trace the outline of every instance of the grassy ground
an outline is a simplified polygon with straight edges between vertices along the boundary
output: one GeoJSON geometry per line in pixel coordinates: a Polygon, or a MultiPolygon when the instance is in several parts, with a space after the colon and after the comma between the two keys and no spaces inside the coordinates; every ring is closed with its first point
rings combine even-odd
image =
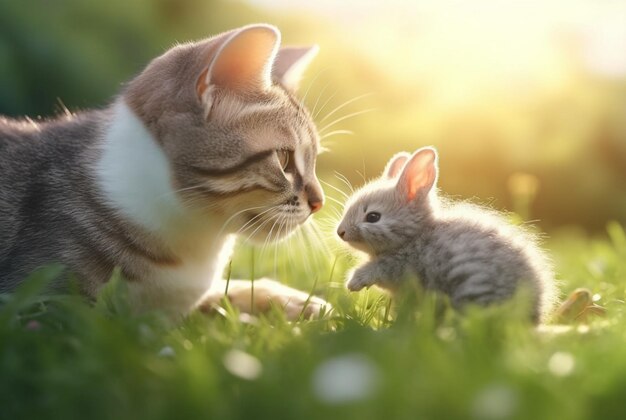
{"type": "Polygon", "coordinates": [[[123,283],[113,282],[93,308],[76,296],[39,297],[38,290],[58,270],[53,266],[33,276],[15,295],[4,296],[0,311],[0,418],[160,419],[209,418],[273,419],[277,418],[440,419],[468,418],[485,419],[546,419],[623,418],[626,413],[626,325],[624,303],[626,284],[626,237],[618,224],[609,224],[607,239],[590,240],[574,231],[560,233],[548,243],[561,277],[564,294],[580,286],[591,288],[598,303],[607,308],[607,316],[566,330],[537,331],[517,317],[514,303],[505,307],[472,311],[462,317],[437,305],[433,297],[425,297],[416,309],[389,310],[388,299],[373,291],[350,295],[342,289],[343,272],[349,263],[342,253],[338,258],[317,257],[303,260],[296,246],[278,247],[278,254],[260,255],[260,250],[241,249],[233,262],[233,277],[274,275],[286,283],[306,289],[314,288],[338,307],[334,314],[315,321],[287,322],[278,311],[259,318],[241,316],[227,306],[213,318],[195,314],[178,326],[169,326],[156,314],[132,318],[123,300],[123,283]]]}

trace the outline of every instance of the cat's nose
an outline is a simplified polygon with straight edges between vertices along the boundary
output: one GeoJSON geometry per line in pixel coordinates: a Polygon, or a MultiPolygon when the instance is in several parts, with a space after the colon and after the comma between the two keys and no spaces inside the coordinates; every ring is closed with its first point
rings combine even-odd
{"type": "Polygon", "coordinates": [[[312,213],[314,213],[318,211],[322,208],[323,204],[323,202],[321,201],[313,201],[309,200],[308,203],[312,213]]]}
{"type": "Polygon", "coordinates": [[[312,213],[319,211],[322,207],[324,202],[324,195],[320,185],[315,179],[314,182],[310,183],[305,187],[305,191],[307,195],[308,199],[307,201],[312,213]]]}
{"type": "Polygon", "coordinates": [[[345,230],[339,229],[337,232],[338,235],[342,240],[345,234],[345,230]]]}

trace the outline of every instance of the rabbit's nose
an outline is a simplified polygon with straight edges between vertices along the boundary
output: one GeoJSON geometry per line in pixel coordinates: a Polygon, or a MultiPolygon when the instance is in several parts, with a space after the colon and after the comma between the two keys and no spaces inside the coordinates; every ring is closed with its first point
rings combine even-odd
{"type": "Polygon", "coordinates": [[[345,230],[339,229],[337,232],[338,236],[343,239],[345,234],[345,230]]]}

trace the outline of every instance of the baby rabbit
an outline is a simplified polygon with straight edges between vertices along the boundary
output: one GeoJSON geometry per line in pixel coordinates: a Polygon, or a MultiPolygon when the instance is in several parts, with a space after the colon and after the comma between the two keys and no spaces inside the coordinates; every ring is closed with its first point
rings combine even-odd
{"type": "Polygon", "coordinates": [[[355,193],[346,204],[343,218],[337,230],[339,237],[355,248],[369,254],[369,261],[356,269],[347,283],[349,290],[357,291],[375,284],[395,292],[407,278],[417,278],[425,289],[435,290],[449,295],[453,307],[459,308],[468,303],[484,305],[503,301],[512,297],[520,287],[528,289],[532,301],[530,316],[534,322],[540,322],[551,308],[556,290],[551,266],[531,234],[508,223],[495,211],[462,202],[452,202],[439,197],[435,187],[438,175],[436,149],[424,146],[412,155],[403,152],[395,155],[388,163],[381,177],[373,181],[355,193]]]}

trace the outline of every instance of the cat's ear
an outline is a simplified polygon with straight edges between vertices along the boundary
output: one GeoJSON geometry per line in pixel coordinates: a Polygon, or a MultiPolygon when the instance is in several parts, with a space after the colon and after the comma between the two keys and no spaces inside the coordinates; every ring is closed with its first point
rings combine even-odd
{"type": "Polygon", "coordinates": [[[383,172],[383,176],[389,179],[395,178],[400,172],[410,157],[410,154],[406,152],[399,152],[390,159],[385,168],[383,172]]]}
{"type": "Polygon", "coordinates": [[[271,70],[274,63],[280,42],[280,33],[275,26],[260,24],[245,27],[234,32],[221,44],[208,65],[198,78],[196,85],[196,90],[199,97],[209,109],[212,102],[211,96],[213,87],[217,87],[244,95],[252,93],[264,92],[272,85],[271,70]]]}
{"type": "Polygon", "coordinates": [[[419,194],[427,194],[432,189],[436,182],[438,173],[437,162],[437,153],[435,149],[431,147],[424,147],[415,152],[406,163],[398,181],[397,187],[401,194],[407,201],[411,201],[419,194]]]}
{"type": "Polygon", "coordinates": [[[319,48],[317,45],[306,47],[284,47],[280,49],[276,58],[272,72],[273,79],[289,90],[296,91],[304,72],[312,60],[318,54],[319,48]]]}

